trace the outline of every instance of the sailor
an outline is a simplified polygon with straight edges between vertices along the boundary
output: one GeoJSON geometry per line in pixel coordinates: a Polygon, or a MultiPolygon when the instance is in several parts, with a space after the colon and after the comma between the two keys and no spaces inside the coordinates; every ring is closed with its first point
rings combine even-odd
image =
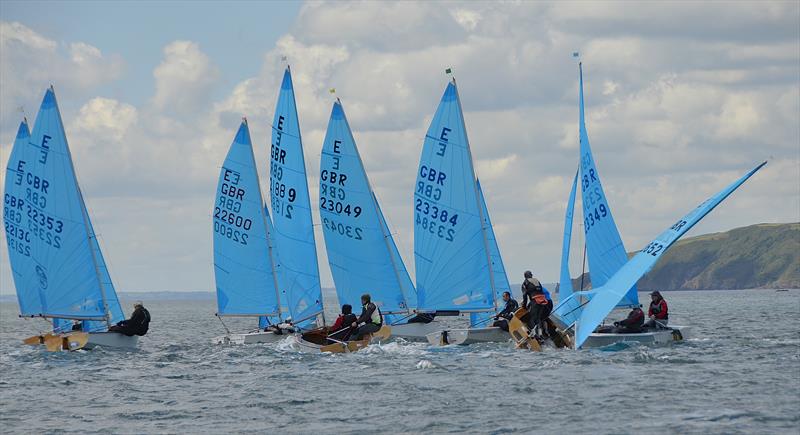
{"type": "Polygon", "coordinates": [[[342,341],[346,341],[351,334],[352,330],[353,330],[351,324],[357,321],[356,317],[352,312],[352,306],[348,304],[344,304],[342,307],[341,313],[338,317],[333,325],[330,329],[329,337],[342,341]]]}
{"type": "Polygon", "coordinates": [[[82,321],[78,320],[73,320],[71,327],[71,330],[74,331],[82,331],[83,329],[83,325],[82,321]]]}
{"type": "Polygon", "coordinates": [[[529,330],[535,335],[541,335],[546,334],[546,329],[544,323],[546,317],[545,313],[547,312],[548,302],[541,284],[539,280],[534,278],[531,271],[527,271],[523,274],[525,279],[522,285],[523,305],[529,312],[528,323],[529,330]],[[538,332],[535,331],[538,327],[538,332]]]}
{"type": "Polygon", "coordinates": [[[371,296],[365,293],[361,296],[362,312],[359,318],[350,325],[354,328],[359,327],[353,335],[353,340],[360,340],[365,336],[378,331],[382,326],[383,318],[379,308],[375,304],[371,302],[371,296]]]}
{"type": "Polygon", "coordinates": [[[645,317],[640,305],[633,307],[633,308],[626,319],[618,322],[614,322],[615,330],[614,332],[621,333],[636,333],[641,332],[645,317]]]}
{"type": "Polygon", "coordinates": [[[271,324],[267,326],[264,330],[266,332],[272,332],[276,335],[281,335],[285,332],[290,334],[296,332],[292,321],[292,317],[287,317],[285,320],[277,324],[271,324]]]}
{"type": "Polygon", "coordinates": [[[116,325],[109,328],[109,332],[117,332],[129,336],[137,335],[140,336],[144,336],[148,331],[151,318],[148,310],[144,308],[142,302],[138,301],[134,303],[134,311],[129,319],[118,322],[116,325]]]}
{"type": "Polygon", "coordinates": [[[492,326],[498,327],[504,331],[509,331],[508,323],[519,306],[518,302],[512,298],[510,292],[506,291],[502,295],[502,299],[505,303],[504,309],[494,316],[495,321],[492,326]]]}
{"type": "Polygon", "coordinates": [[[643,326],[646,328],[667,328],[668,318],[668,307],[666,301],[661,295],[659,291],[654,291],[650,293],[651,301],[648,311],[649,321],[643,326]]]}

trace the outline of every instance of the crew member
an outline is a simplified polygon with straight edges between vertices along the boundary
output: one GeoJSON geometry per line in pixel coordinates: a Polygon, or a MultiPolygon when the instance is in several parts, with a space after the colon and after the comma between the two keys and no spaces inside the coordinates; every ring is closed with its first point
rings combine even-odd
{"type": "Polygon", "coordinates": [[[667,328],[668,320],[668,308],[667,303],[661,295],[659,291],[654,291],[650,293],[651,301],[648,312],[649,321],[643,326],[647,328],[667,328]]]}
{"type": "Polygon", "coordinates": [[[616,327],[615,332],[620,333],[636,333],[641,332],[645,317],[640,304],[632,309],[627,318],[618,322],[614,322],[614,326],[616,327]]]}
{"type": "Polygon", "coordinates": [[[546,315],[548,304],[543,288],[539,280],[534,278],[531,271],[527,271],[523,274],[525,279],[522,285],[523,305],[529,312],[528,325],[530,332],[537,336],[541,336],[547,334],[544,322],[546,315]],[[538,328],[538,334],[536,331],[538,328]]]}
{"type": "Polygon", "coordinates": [[[331,327],[328,336],[337,340],[346,341],[353,331],[352,323],[357,321],[356,316],[352,312],[352,306],[348,304],[344,304],[342,307],[341,313],[337,318],[335,322],[331,327]]]}
{"type": "Polygon", "coordinates": [[[508,322],[513,316],[514,312],[518,309],[519,305],[517,301],[512,298],[510,292],[507,291],[502,293],[502,299],[505,303],[504,309],[494,316],[495,321],[493,322],[493,326],[498,327],[504,331],[509,331],[508,322]]]}
{"type": "Polygon", "coordinates": [[[129,336],[137,335],[140,336],[144,336],[148,331],[151,318],[148,310],[144,308],[142,302],[136,302],[134,305],[134,310],[130,318],[119,322],[115,325],[109,328],[109,332],[117,332],[129,336]]]}
{"type": "Polygon", "coordinates": [[[375,304],[371,302],[371,296],[365,293],[361,296],[362,312],[360,316],[356,321],[352,322],[351,327],[358,328],[353,335],[353,340],[360,340],[365,336],[378,331],[382,326],[383,318],[379,308],[375,304]]]}

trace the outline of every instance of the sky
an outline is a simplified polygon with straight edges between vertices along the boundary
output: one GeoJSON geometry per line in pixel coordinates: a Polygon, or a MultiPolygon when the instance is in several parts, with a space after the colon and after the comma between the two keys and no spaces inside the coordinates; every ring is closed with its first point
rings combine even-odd
{"type": "MultiPolygon", "coordinates": [[[[800,3],[796,2],[319,2],[4,2],[0,3],[0,160],[5,166],[21,116],[33,121],[45,89],[52,83],[56,89],[80,184],[118,291],[213,291],[212,212],[218,171],[243,115],[248,117],[263,185],[267,185],[269,132],[286,57],[292,68],[312,199],[317,197],[320,152],[333,98],[330,88],[341,98],[369,176],[413,280],[413,188],[424,135],[447,82],[446,67],[457,77],[470,144],[510,282],[519,282],[528,268],[544,282],[557,281],[566,201],[578,161],[577,50],[584,65],[587,129],[605,190],[627,251],[638,250],[696,205],[765,159],[769,164],[686,235],[691,236],[765,222],[800,222],[800,3]]],[[[0,249],[0,294],[14,293],[4,237],[0,249]]],[[[323,286],[333,287],[320,226],[315,227],[323,286]]],[[[573,250],[573,276],[581,270],[580,250],[573,250]]]]}

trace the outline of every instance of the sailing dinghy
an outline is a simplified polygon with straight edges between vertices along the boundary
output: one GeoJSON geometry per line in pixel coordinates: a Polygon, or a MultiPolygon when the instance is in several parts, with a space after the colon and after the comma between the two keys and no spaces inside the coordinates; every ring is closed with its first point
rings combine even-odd
{"type": "MultiPolygon", "coordinates": [[[[364,293],[369,293],[373,302],[384,316],[384,324],[380,331],[373,335],[374,339],[387,339],[391,333],[386,316],[408,313],[407,300],[415,296],[413,285],[401,258],[370,183],[344,111],[341,102],[337,99],[333,106],[322,150],[320,169],[320,214],[329,262],[340,304],[349,304],[357,310],[360,305],[360,296],[364,293]]],[[[334,341],[329,337],[327,327],[300,335],[297,339],[302,348],[317,348],[323,352],[354,351],[366,346],[371,340],[347,343],[334,341]]]]}
{"type": "MultiPolygon", "coordinates": [[[[454,78],[447,86],[425,137],[414,192],[414,211],[415,259],[417,280],[417,312],[444,315],[469,314],[474,323],[487,323],[496,310],[496,298],[510,288],[491,224],[483,193],[476,175],[456,83],[454,78]]],[[[433,322],[426,327],[433,330],[426,334],[427,341],[433,345],[505,341],[510,340],[510,334],[496,327],[476,327],[461,329],[443,329],[438,322],[433,322]]]]}
{"type": "MultiPolygon", "coordinates": [[[[248,125],[246,119],[241,123],[220,171],[213,214],[214,267],[218,310],[216,314],[222,322],[222,317],[251,317],[255,318],[270,317],[281,318],[275,255],[271,238],[273,232],[269,214],[263,200],[248,125]]],[[[282,334],[272,331],[257,330],[244,333],[231,333],[225,325],[227,334],[212,340],[218,344],[246,344],[274,342],[284,338],[282,334]]]]}
{"type": "Polygon", "coordinates": [[[124,319],[121,307],[80,189],[53,87],[46,91],[34,126],[33,133],[29,134],[27,122],[21,122],[7,165],[4,196],[4,222],[10,262],[22,317],[39,317],[52,320],[52,331],[25,339],[26,344],[44,344],[48,351],[88,349],[98,346],[136,348],[139,338],[107,331],[110,326],[124,319]]]}

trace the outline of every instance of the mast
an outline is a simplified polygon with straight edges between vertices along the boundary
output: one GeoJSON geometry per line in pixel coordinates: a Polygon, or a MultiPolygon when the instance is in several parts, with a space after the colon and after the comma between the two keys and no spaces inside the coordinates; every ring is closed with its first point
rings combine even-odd
{"type": "MultiPolygon", "coordinates": [[[[260,209],[267,239],[267,243],[269,259],[272,272],[273,284],[275,289],[278,314],[278,318],[282,321],[281,312],[280,295],[279,286],[277,278],[277,269],[273,251],[271,230],[268,224],[269,219],[266,213],[266,205],[263,200],[263,196],[260,183],[257,166],[254,163],[254,170],[256,174],[256,184],[258,188],[260,209]]],[[[251,140],[249,148],[253,162],[255,163],[255,158],[251,140]]],[[[242,117],[243,122],[248,129],[248,138],[249,136],[249,126],[246,117],[242,117]]]]}
{"type": "Polygon", "coordinates": [[[77,176],[67,139],[66,134],[63,130],[63,121],[61,118],[60,109],[57,102],[53,86],[51,83],[50,90],[52,92],[56,110],[65,140],[65,146],[70,167],[80,203],[83,220],[83,226],[86,233],[88,247],[90,251],[96,277],[99,285],[103,307],[105,314],[104,319],[108,328],[111,326],[111,317],[104,284],[99,271],[99,267],[95,252],[91,245],[91,240],[92,234],[89,233],[88,214],[82,192],[78,183],[77,176]]]}
{"type": "MultiPolygon", "coordinates": [[[[294,92],[293,81],[292,84],[292,99],[295,100],[293,106],[294,106],[295,118],[297,120],[298,126],[297,134],[300,145],[300,158],[306,179],[305,187],[306,191],[306,198],[309,198],[309,215],[311,210],[310,195],[307,179],[307,168],[305,164],[304,151],[302,144],[303,143],[299,123],[299,117],[297,111],[297,107],[294,92]]],[[[316,273],[317,282],[320,287],[320,303],[322,307],[321,311],[319,313],[322,319],[322,324],[325,325],[326,323],[324,311],[324,301],[322,295],[322,288],[320,279],[319,266],[317,254],[316,243],[313,233],[313,214],[312,216],[312,235],[311,239],[314,245],[314,269],[316,273]]],[[[291,78],[291,72],[290,65],[287,64],[286,69],[289,73],[291,78]]]]}
{"type": "Polygon", "coordinates": [[[463,109],[462,109],[455,78],[453,78],[452,82],[454,86],[456,94],[456,100],[458,104],[461,121],[464,126],[465,144],[469,158],[472,177],[472,183],[481,226],[481,230],[488,268],[492,299],[495,311],[497,310],[496,289],[494,278],[494,274],[489,247],[485,221],[477,187],[477,177],[475,173],[474,164],[467,134],[466,126],[463,115],[463,109]]]}

